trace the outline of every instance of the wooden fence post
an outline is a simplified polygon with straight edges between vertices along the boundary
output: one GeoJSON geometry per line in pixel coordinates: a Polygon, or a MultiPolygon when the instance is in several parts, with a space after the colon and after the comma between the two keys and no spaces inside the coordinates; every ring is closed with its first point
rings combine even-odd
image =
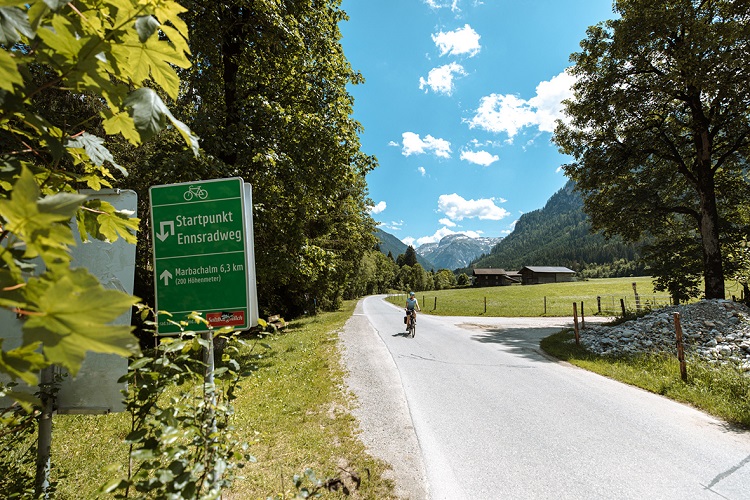
{"type": "Polygon", "coordinates": [[[623,319],[626,315],[626,311],[624,301],[621,297],[620,302],[622,313],[623,319]]]}
{"type": "Polygon", "coordinates": [[[544,313],[546,316],[547,312],[547,298],[548,297],[544,296],[544,313]]]}
{"type": "Polygon", "coordinates": [[[601,306],[601,296],[597,296],[597,302],[598,314],[600,314],[602,313],[601,306]]]}
{"type": "Polygon", "coordinates": [[[680,319],[680,313],[674,312],[674,317],[677,345],[677,353],[680,369],[681,378],[683,382],[687,382],[687,372],[684,353],[683,336],[680,319]]]}
{"type": "Polygon", "coordinates": [[[437,295],[434,299],[434,309],[432,310],[436,310],[437,306],[437,295]]]}
{"type": "Polygon", "coordinates": [[[485,295],[484,300],[484,313],[488,312],[487,311],[487,299],[485,295]]]}
{"type": "Polygon", "coordinates": [[[633,282],[632,285],[634,293],[635,302],[637,314],[641,312],[641,305],[640,296],[637,291],[637,283],[633,282]]]}
{"type": "Polygon", "coordinates": [[[580,338],[578,321],[577,304],[576,302],[573,303],[574,325],[575,337],[576,345],[580,347],[580,338]]]}
{"type": "Polygon", "coordinates": [[[581,328],[584,329],[585,329],[585,318],[584,307],[584,303],[585,302],[581,301],[581,328]]]}

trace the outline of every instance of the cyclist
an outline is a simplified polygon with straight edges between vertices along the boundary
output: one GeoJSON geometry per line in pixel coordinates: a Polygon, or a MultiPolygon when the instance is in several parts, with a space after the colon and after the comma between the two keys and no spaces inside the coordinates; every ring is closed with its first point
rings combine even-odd
{"type": "Polygon", "coordinates": [[[422,312],[415,296],[415,292],[411,291],[406,300],[407,328],[409,324],[408,321],[416,321],[416,311],[422,312]]]}

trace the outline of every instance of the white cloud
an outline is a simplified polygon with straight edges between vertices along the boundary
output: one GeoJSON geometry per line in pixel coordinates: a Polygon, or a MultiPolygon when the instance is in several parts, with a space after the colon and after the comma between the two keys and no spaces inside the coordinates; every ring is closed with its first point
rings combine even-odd
{"type": "Polygon", "coordinates": [[[385,201],[380,201],[380,202],[370,208],[370,212],[373,214],[378,214],[382,212],[386,209],[387,205],[385,201]]]}
{"type": "Polygon", "coordinates": [[[406,237],[400,240],[408,246],[414,246],[415,240],[416,242],[415,238],[411,237],[406,237]]]}
{"type": "Polygon", "coordinates": [[[423,177],[426,176],[426,169],[424,167],[420,166],[417,170],[423,177]]]}
{"type": "Polygon", "coordinates": [[[462,151],[460,157],[463,160],[476,164],[481,165],[486,167],[499,160],[499,156],[492,154],[486,151],[462,151]]]}
{"type": "Polygon", "coordinates": [[[543,132],[554,132],[556,119],[564,119],[562,101],[573,96],[571,88],[576,78],[564,71],[548,81],[541,82],[536,88],[536,95],[527,101],[515,95],[491,94],[482,98],[474,117],[468,121],[470,128],[478,127],[491,132],[504,132],[508,134],[510,141],[524,127],[536,127],[543,132]]]}
{"type": "Polygon", "coordinates": [[[394,141],[389,141],[388,146],[395,147],[400,147],[400,144],[398,142],[394,141]]]}
{"type": "Polygon", "coordinates": [[[459,4],[460,0],[453,0],[449,2],[444,1],[432,0],[424,0],[424,3],[428,5],[431,9],[450,8],[454,12],[460,11],[459,4]]]}
{"type": "Polygon", "coordinates": [[[438,221],[438,223],[448,227],[455,227],[456,225],[457,224],[447,218],[443,218],[438,221]]]}
{"type": "Polygon", "coordinates": [[[390,222],[382,222],[378,224],[378,226],[391,231],[399,231],[401,230],[404,223],[403,221],[392,221],[390,222]]]}
{"type": "Polygon", "coordinates": [[[467,200],[455,193],[440,195],[438,202],[438,209],[446,215],[450,220],[459,221],[465,218],[478,218],[484,220],[499,220],[511,214],[508,211],[496,205],[494,199],[467,200]]]}
{"type": "Polygon", "coordinates": [[[432,35],[432,39],[435,43],[440,52],[440,56],[449,55],[457,56],[460,55],[467,55],[471,57],[475,56],[480,50],[481,46],[479,42],[480,35],[467,24],[463,27],[453,31],[445,32],[441,31],[432,35]]]}
{"type": "Polygon", "coordinates": [[[426,135],[422,140],[419,135],[412,132],[406,132],[402,133],[403,143],[402,155],[409,156],[413,154],[422,154],[431,152],[436,156],[444,158],[450,158],[451,149],[450,148],[450,142],[439,138],[435,138],[430,135],[426,135]]]}
{"type": "Polygon", "coordinates": [[[454,62],[449,64],[431,69],[426,80],[421,76],[419,88],[423,89],[428,86],[433,92],[451,95],[454,89],[454,75],[459,75],[463,76],[467,74],[461,65],[454,62]]]}

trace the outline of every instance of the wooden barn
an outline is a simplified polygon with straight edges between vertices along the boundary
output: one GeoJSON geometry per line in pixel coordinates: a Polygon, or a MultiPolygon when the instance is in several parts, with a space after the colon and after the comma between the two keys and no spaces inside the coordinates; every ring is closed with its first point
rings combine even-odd
{"type": "Polygon", "coordinates": [[[478,287],[499,286],[505,286],[521,282],[520,276],[518,272],[510,271],[505,271],[504,269],[494,268],[485,268],[483,269],[473,269],[474,286],[478,287]]]}
{"type": "Polygon", "coordinates": [[[519,272],[521,276],[521,280],[524,285],[565,282],[569,282],[573,281],[576,272],[565,267],[537,266],[524,266],[519,272]]]}

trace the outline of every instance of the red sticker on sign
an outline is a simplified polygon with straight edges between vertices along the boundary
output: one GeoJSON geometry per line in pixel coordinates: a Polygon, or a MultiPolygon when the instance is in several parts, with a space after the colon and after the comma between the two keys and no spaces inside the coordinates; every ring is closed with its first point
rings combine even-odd
{"type": "Polygon", "coordinates": [[[244,325],[245,321],[244,317],[245,313],[244,311],[237,311],[233,312],[223,312],[207,313],[206,318],[211,325],[215,327],[232,326],[244,325]]]}

